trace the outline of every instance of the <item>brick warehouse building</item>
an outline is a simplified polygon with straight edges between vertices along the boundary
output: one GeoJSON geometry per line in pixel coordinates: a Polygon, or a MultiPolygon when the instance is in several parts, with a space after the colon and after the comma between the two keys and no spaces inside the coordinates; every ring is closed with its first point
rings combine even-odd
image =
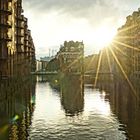
{"type": "Polygon", "coordinates": [[[22,0],[0,0],[0,76],[1,78],[6,77],[11,77],[21,75],[28,75],[30,72],[35,70],[35,49],[32,37],[31,36],[31,32],[28,28],[28,22],[27,17],[26,19],[22,13],[23,13],[22,4],[22,0]]]}
{"type": "MultiPolygon", "coordinates": [[[[140,77],[140,9],[139,7],[138,11],[134,11],[132,14],[132,15],[127,16],[126,21],[124,25],[118,29],[118,33],[116,37],[115,38],[112,48],[114,52],[114,53],[119,61],[123,68],[123,69],[128,77],[134,79],[139,79],[140,77]]],[[[116,67],[115,69],[117,74],[123,73],[119,71],[119,68],[116,67]]]]}

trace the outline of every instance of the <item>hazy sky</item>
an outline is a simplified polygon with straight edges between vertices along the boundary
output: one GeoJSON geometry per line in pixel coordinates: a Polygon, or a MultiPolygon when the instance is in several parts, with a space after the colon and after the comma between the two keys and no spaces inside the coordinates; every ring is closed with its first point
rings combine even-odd
{"type": "Polygon", "coordinates": [[[36,49],[37,57],[44,56],[49,54],[49,49],[54,49],[59,50],[60,45],[66,40],[73,40],[84,41],[85,47],[85,53],[88,54],[94,53],[99,48],[95,41],[97,37],[96,32],[103,34],[105,33],[104,29],[110,32],[115,32],[121,25],[125,23],[126,16],[127,16],[140,7],[140,0],[23,0],[23,4],[24,14],[28,19],[29,28],[31,29],[36,49]]]}

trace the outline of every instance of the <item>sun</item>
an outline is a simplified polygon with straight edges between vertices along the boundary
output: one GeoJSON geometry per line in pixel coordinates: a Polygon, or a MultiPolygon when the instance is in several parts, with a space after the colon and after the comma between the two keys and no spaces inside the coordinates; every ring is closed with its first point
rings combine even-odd
{"type": "Polygon", "coordinates": [[[109,45],[112,41],[114,37],[116,34],[116,30],[114,28],[107,26],[102,26],[98,28],[97,28],[94,33],[94,42],[97,47],[98,50],[100,50],[104,48],[109,45]]]}

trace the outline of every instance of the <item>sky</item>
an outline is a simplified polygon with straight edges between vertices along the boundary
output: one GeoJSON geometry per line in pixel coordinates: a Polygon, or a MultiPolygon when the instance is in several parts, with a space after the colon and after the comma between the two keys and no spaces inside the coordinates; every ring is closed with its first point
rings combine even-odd
{"type": "Polygon", "coordinates": [[[64,43],[65,40],[70,41],[70,40],[79,41],[83,41],[85,46],[85,55],[93,54],[99,50],[108,36],[110,37],[116,34],[118,28],[124,24],[127,16],[133,13],[133,11],[137,11],[140,6],[140,0],[23,0],[23,4],[24,14],[28,19],[29,30],[31,28],[32,35],[36,49],[36,54],[37,58],[49,55],[49,50],[55,50],[51,52],[51,56],[55,52],[59,50],[60,46],[64,43]]]}

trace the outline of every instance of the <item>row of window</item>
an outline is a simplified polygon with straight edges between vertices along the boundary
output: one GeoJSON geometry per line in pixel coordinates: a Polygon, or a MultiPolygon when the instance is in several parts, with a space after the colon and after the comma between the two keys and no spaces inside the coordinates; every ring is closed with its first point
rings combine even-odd
{"type": "Polygon", "coordinates": [[[4,46],[8,45],[5,43],[1,43],[0,46],[0,58],[7,58],[8,56],[8,48],[4,46]]]}
{"type": "Polygon", "coordinates": [[[10,28],[0,28],[0,38],[7,39],[8,38],[12,38],[12,29],[10,28]]]}
{"type": "Polygon", "coordinates": [[[8,11],[12,11],[12,3],[11,2],[7,2],[7,0],[1,0],[0,3],[0,9],[3,10],[8,11]]]}
{"type": "Polygon", "coordinates": [[[0,24],[7,24],[5,25],[10,24],[11,26],[12,19],[11,21],[12,17],[10,15],[8,16],[5,14],[0,14],[0,24]]]}
{"type": "Polygon", "coordinates": [[[17,27],[21,27],[24,28],[24,21],[20,20],[17,22],[17,27]]]}

